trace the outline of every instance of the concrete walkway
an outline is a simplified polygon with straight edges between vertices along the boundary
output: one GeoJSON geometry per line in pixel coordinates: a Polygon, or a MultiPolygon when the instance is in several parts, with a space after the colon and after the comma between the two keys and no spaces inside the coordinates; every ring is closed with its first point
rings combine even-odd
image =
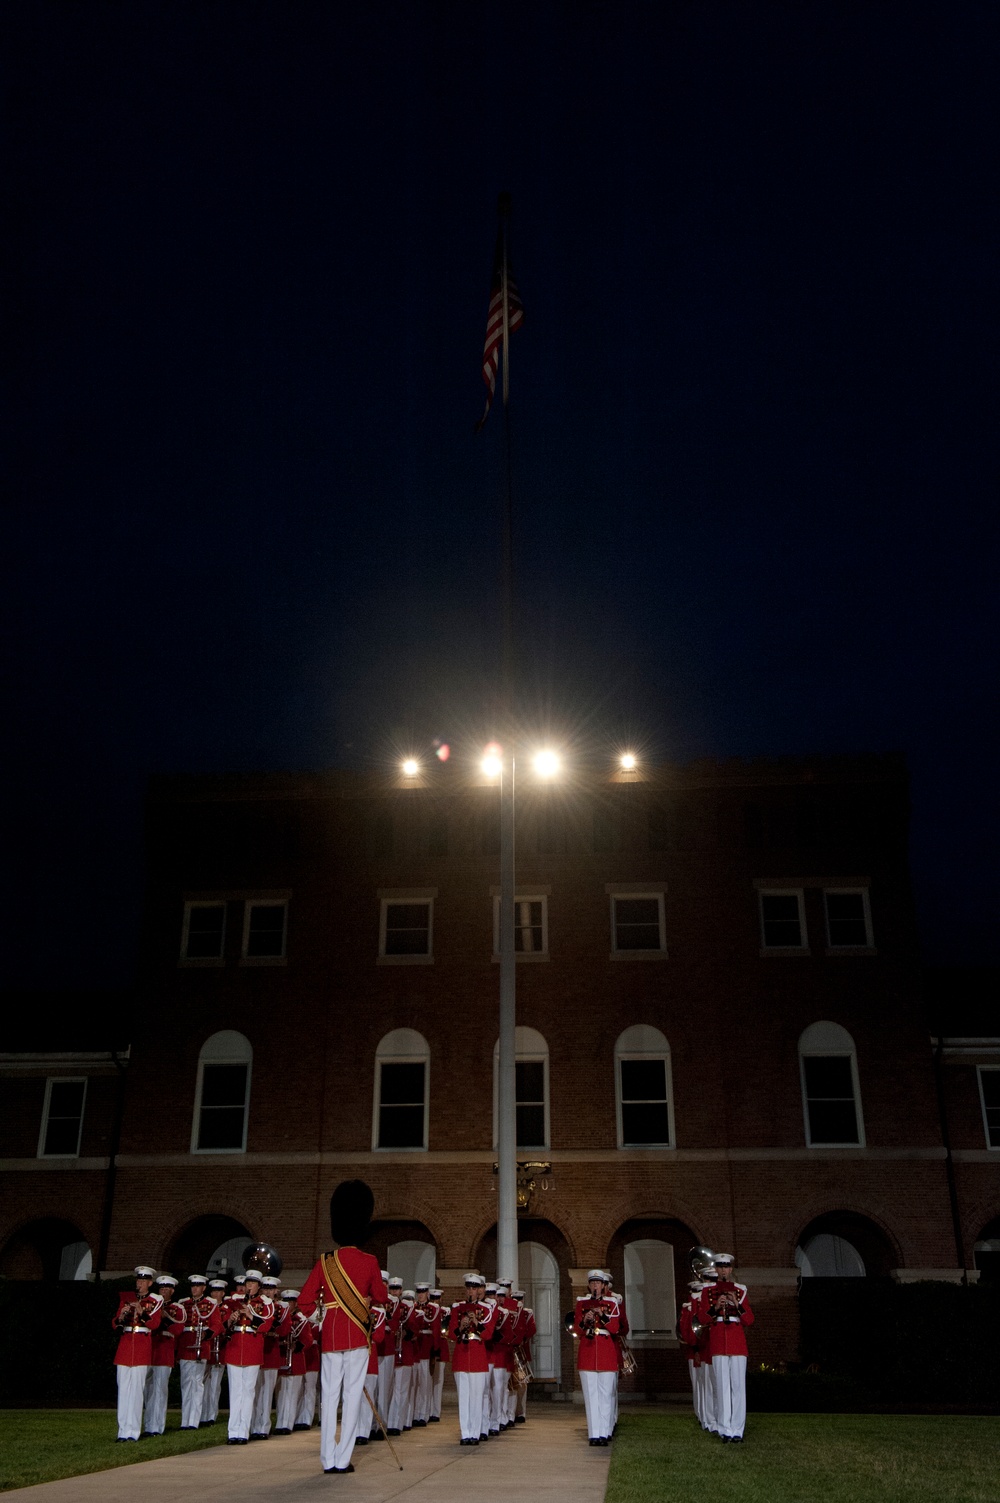
{"type": "Polygon", "coordinates": [[[385,1442],[354,1450],[355,1474],[327,1477],[319,1467],[319,1429],[240,1447],[219,1447],[11,1491],[2,1495],[5,1503],[167,1503],[310,1503],[316,1500],[341,1499],[356,1503],[565,1503],[604,1503],[611,1449],[588,1447],[583,1409],[572,1404],[538,1404],[529,1411],[528,1422],[474,1449],[459,1446],[457,1411],[446,1409],[440,1424],[414,1431],[393,1441],[405,1470],[397,1470],[385,1442]]]}

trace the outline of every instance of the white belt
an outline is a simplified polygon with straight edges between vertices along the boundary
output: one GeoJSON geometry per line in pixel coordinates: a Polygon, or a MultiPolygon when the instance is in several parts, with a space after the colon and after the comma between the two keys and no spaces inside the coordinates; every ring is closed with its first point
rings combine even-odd
{"type": "Polygon", "coordinates": [[[123,1329],[126,1334],[151,1334],[151,1329],[139,1326],[128,1326],[123,1329]]]}
{"type": "Polygon", "coordinates": [[[465,1342],[482,1342],[482,1337],[478,1335],[470,1334],[464,1338],[465,1342]]]}
{"type": "Polygon", "coordinates": [[[715,1323],[719,1324],[730,1323],[736,1324],[740,1323],[739,1317],[715,1317],[715,1323]]]}
{"type": "Polygon", "coordinates": [[[593,1333],[597,1336],[610,1337],[610,1333],[605,1329],[598,1329],[593,1333]]]}

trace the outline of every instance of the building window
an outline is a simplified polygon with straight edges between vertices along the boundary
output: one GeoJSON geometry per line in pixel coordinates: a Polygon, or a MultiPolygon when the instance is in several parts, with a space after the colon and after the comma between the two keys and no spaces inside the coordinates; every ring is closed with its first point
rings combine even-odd
{"type": "Polygon", "coordinates": [[[672,1147],[674,1140],[669,1043],[660,1031],[647,1025],[635,1025],[620,1034],[615,1047],[615,1060],[619,1147],[672,1147]]]}
{"type": "Polygon", "coordinates": [[[222,963],[224,958],[226,915],[226,904],[224,900],[211,901],[190,901],[185,903],[181,939],[181,961],[192,963],[222,963]]]}
{"type": "Polygon", "coordinates": [[[74,1158],[79,1156],[86,1092],[86,1078],[48,1078],[46,1088],[38,1150],[38,1157],[74,1158]]]}
{"type": "Polygon", "coordinates": [[[666,954],[663,889],[656,891],[625,891],[610,887],[611,911],[612,955],[666,954]]]}
{"type": "Polygon", "coordinates": [[[803,1277],[866,1277],[866,1269],[862,1257],[852,1243],[840,1236],[828,1233],[820,1233],[806,1240],[796,1248],[794,1260],[803,1277]]]}
{"type": "MultiPolygon", "coordinates": [[[[543,893],[516,896],[514,904],[514,935],[515,953],[518,959],[548,959],[547,896],[543,893]]],[[[493,903],[493,952],[495,959],[500,953],[500,896],[494,892],[493,903]]]]}
{"type": "Polygon", "coordinates": [[[979,1066],[978,1070],[979,1084],[987,1146],[991,1148],[1000,1148],[1000,1068],[979,1066]]]}
{"type": "Polygon", "coordinates": [[[288,905],[286,901],[252,900],[246,902],[244,916],[242,956],[244,962],[270,964],[282,963],[286,955],[286,942],[288,905]]]}
{"type": "MultiPolygon", "coordinates": [[[[549,1063],[547,1043],[542,1035],[532,1028],[517,1027],[515,1031],[516,1148],[535,1150],[547,1148],[549,1143],[549,1063]]],[[[494,1147],[497,1142],[497,1100],[499,1049],[499,1040],[494,1049],[494,1147]]]]}
{"type": "Polygon", "coordinates": [[[808,1027],[799,1040],[800,1067],[807,1146],[864,1146],[864,1138],[855,1047],[850,1034],[834,1022],[821,1022],[808,1027]]]}
{"type": "Polygon", "coordinates": [[[412,1029],[397,1029],[385,1036],[377,1047],[373,1124],[373,1148],[377,1150],[426,1150],[428,1143],[429,1089],[429,1048],[424,1037],[412,1029]]]}
{"type": "Polygon", "coordinates": [[[252,1048],[246,1037],[235,1031],[225,1030],[212,1035],[202,1047],[199,1060],[191,1151],[198,1153],[241,1153],[246,1151],[252,1055],[252,1048]]]}
{"type": "Polygon", "coordinates": [[[770,890],[759,892],[761,936],[761,946],[763,951],[806,951],[807,943],[802,889],[780,891],[770,890]]]}
{"type": "Polygon", "coordinates": [[[873,942],[868,893],[866,889],[828,889],[824,893],[827,929],[827,942],[830,949],[867,949],[873,947],[873,942]]]}
{"type": "Polygon", "coordinates": [[[379,947],[379,964],[426,964],[432,960],[433,927],[433,900],[436,895],[436,888],[408,891],[380,891],[381,905],[379,947]]]}

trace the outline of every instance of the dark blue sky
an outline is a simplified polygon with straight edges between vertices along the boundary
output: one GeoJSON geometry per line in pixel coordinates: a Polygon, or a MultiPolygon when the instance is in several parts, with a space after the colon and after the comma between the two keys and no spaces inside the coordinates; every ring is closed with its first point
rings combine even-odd
{"type": "Polygon", "coordinates": [[[125,984],[132,978],[140,885],[141,796],[149,771],[371,765],[437,734],[471,747],[484,731],[496,662],[501,423],[473,438],[498,189],[514,193],[514,261],[527,313],[512,358],[522,690],[528,716],[572,737],[637,735],[660,758],[902,749],[913,771],[915,876],[926,951],[936,961],[997,960],[997,80],[1000,13],[994,4],[786,3],[377,4],[369,7],[200,0],[118,5],[9,0],[0,23],[7,103],[6,368],[11,415],[5,575],[8,979],[35,986],[125,984]]]}

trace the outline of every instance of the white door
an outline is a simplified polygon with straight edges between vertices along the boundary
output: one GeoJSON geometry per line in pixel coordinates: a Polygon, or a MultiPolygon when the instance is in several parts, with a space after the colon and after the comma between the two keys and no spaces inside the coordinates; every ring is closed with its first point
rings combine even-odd
{"type": "Polygon", "coordinates": [[[387,1249],[387,1267],[391,1276],[399,1276],[403,1281],[404,1288],[412,1290],[417,1282],[434,1283],[436,1268],[436,1250],[433,1244],[415,1240],[408,1240],[392,1244],[387,1249]]]}
{"type": "Polygon", "coordinates": [[[553,1254],[543,1245],[533,1242],[524,1242],[519,1245],[519,1286],[525,1290],[525,1304],[533,1309],[538,1332],[533,1342],[532,1370],[536,1379],[559,1379],[561,1371],[560,1347],[561,1319],[559,1309],[559,1269],[553,1254]]]}

